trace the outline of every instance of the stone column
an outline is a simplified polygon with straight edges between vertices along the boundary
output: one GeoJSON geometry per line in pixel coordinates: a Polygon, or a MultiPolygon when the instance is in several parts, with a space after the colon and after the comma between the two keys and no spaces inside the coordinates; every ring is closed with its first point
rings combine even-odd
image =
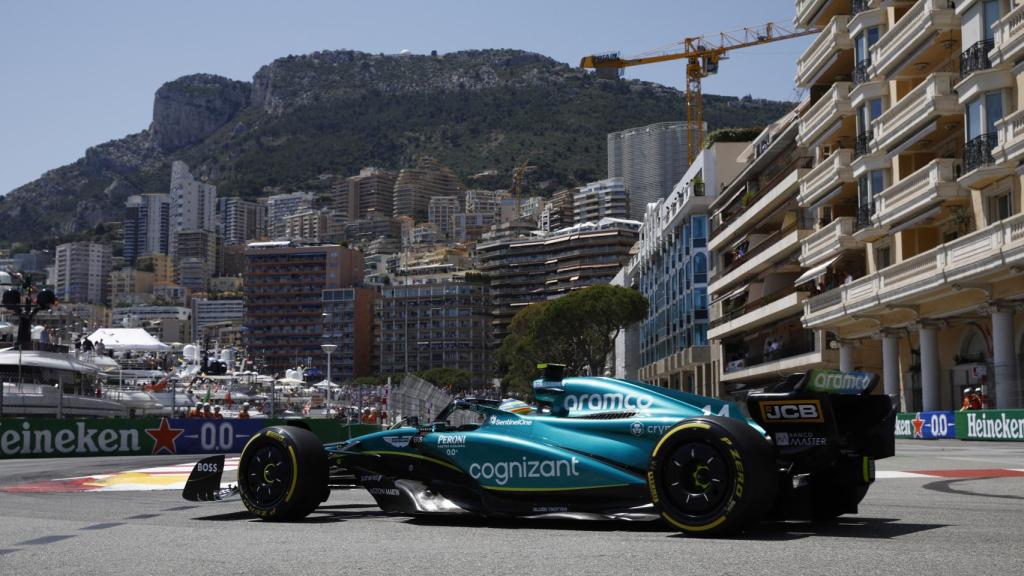
{"type": "Polygon", "coordinates": [[[1017,369],[1014,351],[1014,335],[1013,318],[1014,312],[1012,308],[996,307],[992,310],[992,332],[993,352],[995,395],[996,407],[1001,409],[1020,408],[1020,403],[1017,369]]]}
{"type": "Polygon", "coordinates": [[[941,409],[940,390],[940,369],[938,343],[938,327],[933,324],[920,325],[919,333],[920,357],[921,361],[922,411],[932,411],[941,409]]]}
{"type": "Polygon", "coordinates": [[[882,346],[883,382],[885,393],[891,397],[895,398],[899,408],[902,412],[906,410],[906,403],[901,393],[900,386],[899,343],[899,337],[895,334],[887,332],[883,333],[882,346]]]}
{"type": "Polygon", "coordinates": [[[854,370],[854,354],[855,346],[854,342],[846,340],[840,340],[839,357],[839,370],[844,372],[854,370]]]}

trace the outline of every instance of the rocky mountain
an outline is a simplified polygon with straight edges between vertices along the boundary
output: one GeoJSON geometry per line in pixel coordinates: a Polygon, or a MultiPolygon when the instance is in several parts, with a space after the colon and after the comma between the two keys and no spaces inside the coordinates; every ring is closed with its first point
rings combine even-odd
{"type": "MultiPolygon", "coordinates": [[[[508,186],[511,166],[526,159],[539,168],[530,182],[536,191],[591,181],[606,175],[606,133],[634,126],[684,117],[684,96],[675,89],[641,81],[601,79],[538,54],[513,50],[484,50],[435,55],[376,55],[350,51],[333,51],[281,58],[261,68],[250,83],[204,74],[186,76],[163,85],[155,94],[152,124],[144,131],[89,148],[84,157],[0,197],[0,243],[18,241],[45,244],[89,234],[99,224],[122,219],[124,199],[131,194],[168,191],[170,162],[183,159],[197,176],[217,185],[220,194],[258,197],[277,191],[318,189],[327,173],[346,177],[369,165],[397,169],[410,165],[418,154],[433,155],[476,186],[508,186]],[[474,183],[473,174],[497,174],[474,183]]],[[[705,116],[710,128],[762,126],[790,110],[792,103],[705,95],[705,116]]]]}

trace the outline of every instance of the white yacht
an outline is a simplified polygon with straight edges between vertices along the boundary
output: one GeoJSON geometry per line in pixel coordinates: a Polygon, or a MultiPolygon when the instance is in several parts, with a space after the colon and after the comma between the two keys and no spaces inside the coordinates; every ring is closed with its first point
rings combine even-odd
{"type": "Polygon", "coordinates": [[[0,349],[0,380],[3,384],[1,412],[3,416],[99,417],[122,417],[130,415],[128,407],[115,401],[99,397],[100,389],[97,383],[98,367],[80,361],[65,352],[42,350],[28,350],[20,351],[15,348],[0,349]]]}

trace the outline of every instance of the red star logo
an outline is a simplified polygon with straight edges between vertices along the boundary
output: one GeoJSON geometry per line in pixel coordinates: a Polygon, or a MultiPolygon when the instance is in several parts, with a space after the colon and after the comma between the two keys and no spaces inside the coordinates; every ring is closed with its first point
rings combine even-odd
{"type": "Polygon", "coordinates": [[[920,413],[916,413],[915,418],[911,422],[914,428],[913,437],[916,438],[923,438],[922,428],[925,421],[920,417],[920,413]]]}
{"type": "Polygon", "coordinates": [[[176,450],[175,439],[184,432],[184,429],[172,429],[169,425],[168,420],[165,416],[157,429],[145,429],[146,433],[154,439],[154,445],[152,454],[157,454],[166,449],[169,454],[176,454],[176,450]]]}

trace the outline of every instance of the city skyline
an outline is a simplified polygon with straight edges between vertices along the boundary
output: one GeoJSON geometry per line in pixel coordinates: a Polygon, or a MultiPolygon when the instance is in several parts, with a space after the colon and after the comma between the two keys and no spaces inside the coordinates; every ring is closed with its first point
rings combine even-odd
{"type": "MultiPolygon", "coordinates": [[[[322,50],[352,49],[372,53],[398,53],[405,49],[418,54],[488,48],[513,48],[534,51],[576,67],[585,54],[619,50],[628,56],[666,45],[688,35],[710,34],[773,21],[792,21],[792,5],[782,0],[752,3],[735,0],[724,2],[736,9],[708,12],[695,2],[646,2],[642,10],[630,10],[630,22],[605,17],[615,6],[595,10],[595,3],[568,2],[555,5],[527,2],[512,6],[464,5],[454,2],[433,3],[430,7],[402,2],[381,6],[350,2],[302,2],[298,11],[267,4],[220,3],[212,5],[184,2],[168,7],[117,2],[83,5],[59,2],[7,4],[0,8],[1,73],[14,85],[32,86],[31,90],[12,90],[0,95],[4,131],[0,137],[0,153],[8,160],[0,177],[0,196],[39,177],[43,172],[73,162],[92,146],[145,129],[151,120],[153,93],[164,83],[186,74],[209,73],[249,81],[258,68],[278,58],[322,50]],[[381,34],[380,24],[386,18],[388,34],[381,34]]],[[[777,74],[780,66],[795,71],[793,62],[811,40],[802,38],[778,45],[750,48],[733,54],[721,73],[705,82],[706,93],[794,100],[792,74],[777,74]]],[[[629,69],[625,76],[680,87],[684,73],[678,62],[629,69]]]]}

